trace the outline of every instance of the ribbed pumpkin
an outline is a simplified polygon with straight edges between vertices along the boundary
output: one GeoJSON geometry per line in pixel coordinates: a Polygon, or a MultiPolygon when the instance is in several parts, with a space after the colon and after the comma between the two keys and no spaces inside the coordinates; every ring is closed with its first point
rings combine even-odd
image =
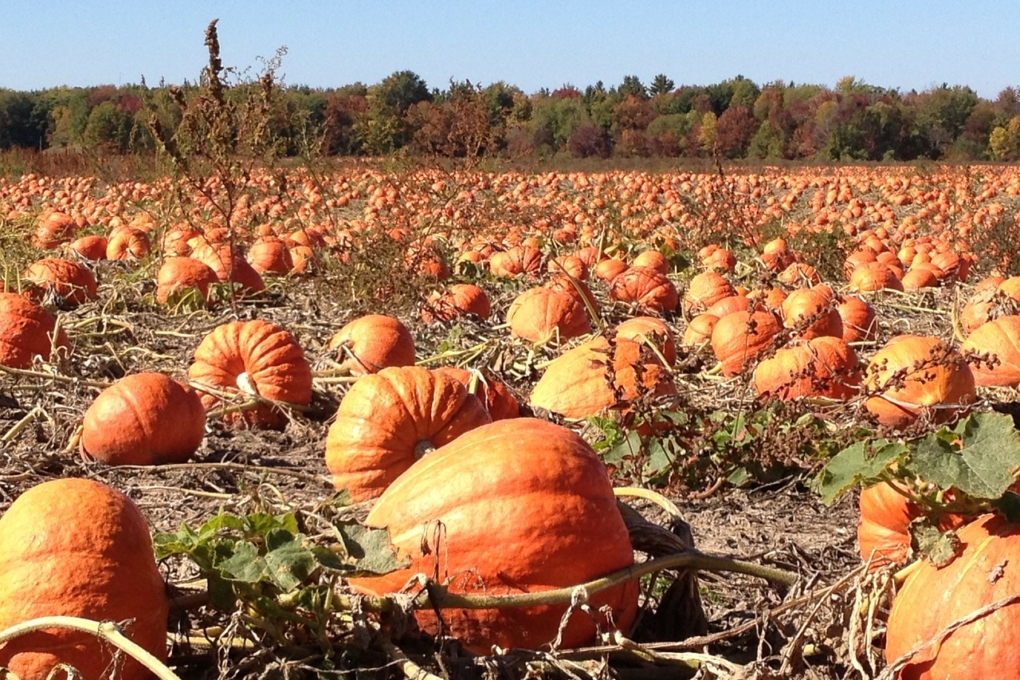
{"type": "Polygon", "coordinates": [[[240,287],[243,292],[258,292],[265,289],[265,284],[261,277],[247,261],[239,249],[232,249],[229,243],[218,243],[208,240],[197,243],[192,249],[191,257],[202,262],[215,272],[218,280],[223,283],[233,283],[240,287]]]}
{"type": "Polygon", "coordinates": [[[48,360],[54,347],[58,350],[70,351],[70,343],[62,327],[59,330],[55,343],[52,336],[56,328],[56,319],[45,308],[18,294],[0,292],[0,365],[22,369],[30,367],[36,355],[48,360]]]}
{"type": "Polygon", "coordinates": [[[70,307],[75,307],[95,298],[97,294],[97,282],[91,271],[80,263],[60,258],[44,258],[28,266],[22,274],[22,279],[36,286],[42,294],[37,297],[42,298],[48,293],[55,294],[62,303],[70,307]]]}
{"type": "Polygon", "coordinates": [[[985,362],[972,362],[971,367],[977,386],[995,386],[1012,387],[1020,385],[1020,315],[998,317],[976,328],[961,346],[961,352],[965,354],[972,352],[992,355],[996,361],[994,367],[985,362]]]}
{"type": "Polygon", "coordinates": [[[435,291],[431,293],[423,304],[421,310],[421,318],[426,323],[430,323],[435,320],[449,322],[466,315],[472,314],[483,320],[487,320],[491,313],[491,306],[489,298],[485,291],[476,285],[469,283],[457,283],[449,286],[443,291],[435,291]]]}
{"type": "Polygon", "coordinates": [[[78,226],[72,216],[62,212],[52,212],[39,221],[36,233],[32,240],[32,245],[37,248],[47,250],[53,249],[71,240],[78,226]]]}
{"type": "Polygon", "coordinates": [[[784,326],[803,339],[810,339],[823,336],[842,337],[842,320],[835,306],[819,292],[812,289],[798,289],[790,293],[781,305],[784,326]]]}
{"type": "Polygon", "coordinates": [[[634,303],[644,312],[661,314],[675,311],[679,302],[679,295],[673,283],[661,272],[650,267],[632,266],[611,280],[609,294],[611,299],[626,303],[634,303]]]}
{"type": "MultiPolygon", "coordinates": [[[[382,577],[353,580],[356,589],[377,594],[399,592],[414,574],[423,573],[448,583],[452,592],[494,595],[533,592],[576,585],[631,565],[633,554],[628,532],[619,513],[604,465],[582,439],[566,428],[533,418],[519,418],[480,426],[414,464],[381,495],[366,520],[369,526],[387,528],[399,555],[412,559],[410,567],[382,577]]],[[[447,609],[442,612],[447,631],[475,653],[488,653],[492,646],[538,649],[555,639],[566,605],[525,608],[476,610],[447,609]]],[[[611,607],[615,625],[626,632],[637,610],[637,582],[633,581],[591,596],[591,608],[611,607]]],[[[595,622],[586,614],[576,611],[563,632],[562,646],[573,647],[594,641],[595,622]]],[[[414,613],[423,629],[436,633],[437,623],[434,612],[421,610],[414,613]]]]}
{"type": "Polygon", "coordinates": [[[699,346],[710,341],[715,327],[719,320],[718,316],[706,312],[698,315],[691,319],[682,336],[681,344],[688,347],[699,346]]]}
{"type": "Polygon", "coordinates": [[[851,290],[864,293],[875,292],[886,289],[903,291],[903,285],[890,267],[880,262],[873,262],[858,266],[851,274],[849,286],[851,290]]]}
{"type": "MultiPolygon", "coordinates": [[[[1020,594],[1020,526],[1008,522],[999,515],[988,514],[959,529],[957,534],[963,550],[952,562],[940,569],[925,559],[908,577],[894,599],[887,626],[885,655],[888,662],[893,662],[908,652],[930,641],[949,626],[1000,600],[1020,594]]],[[[1017,643],[1017,603],[1013,603],[992,610],[957,628],[939,642],[918,652],[900,672],[899,677],[905,680],[932,680],[954,678],[995,678],[999,680],[1020,680],[1020,647],[1017,643]]]]}
{"type": "Polygon", "coordinates": [[[773,356],[762,360],[756,367],[754,373],[754,384],[759,395],[771,395],[784,401],[803,397],[818,396],[840,399],[847,399],[856,392],[860,382],[857,354],[842,338],[823,336],[809,340],[803,340],[778,349],[773,356]]]}
{"type": "Polygon", "coordinates": [[[730,377],[737,376],[763,353],[775,344],[777,336],[782,330],[779,320],[772,312],[761,310],[748,310],[730,314],[718,320],[712,331],[711,342],[714,355],[721,362],[723,375],[730,377]]]}
{"type": "Polygon", "coordinates": [[[936,423],[946,422],[968,407],[975,399],[975,381],[972,371],[960,355],[947,347],[943,341],[935,337],[902,335],[894,338],[870,360],[864,376],[864,386],[875,394],[866,400],[865,407],[883,426],[895,428],[907,427],[925,412],[936,423]],[[902,370],[904,379],[901,386],[892,378],[902,370]]]}
{"type": "Polygon", "coordinates": [[[132,227],[122,227],[112,231],[108,238],[106,258],[110,260],[131,260],[145,258],[151,251],[151,242],[145,231],[132,227]]]}
{"type": "Polygon", "coordinates": [[[669,270],[669,262],[665,256],[660,252],[656,250],[645,250],[634,257],[631,267],[647,267],[655,270],[664,275],[668,274],[669,270]]]}
{"type": "Polygon", "coordinates": [[[106,251],[108,243],[106,237],[99,235],[88,235],[77,238],[67,245],[67,250],[76,254],[81,258],[92,261],[97,261],[106,259],[106,251]]]}
{"type": "Polygon", "coordinates": [[[675,393],[676,388],[661,365],[652,356],[643,356],[641,344],[625,338],[618,338],[614,341],[615,349],[611,349],[607,338],[601,336],[569,350],[551,362],[533,389],[529,401],[530,405],[551,411],[567,418],[578,419],[596,415],[610,408],[620,407],[644,394],[661,395],[675,393]]]}
{"type": "Polygon", "coordinates": [[[732,295],[721,299],[709,306],[704,313],[716,316],[720,318],[734,312],[748,310],[752,305],[751,300],[745,295],[732,295]]]}
{"type": "MultiPolygon", "coordinates": [[[[189,379],[198,385],[208,386],[230,394],[249,393],[253,391],[266,399],[304,405],[310,404],[312,396],[312,380],[311,369],[303,350],[291,333],[278,325],[260,320],[232,322],[219,326],[207,335],[195,350],[194,361],[188,372],[189,379]]],[[[268,404],[261,404],[254,409],[225,415],[226,421],[236,423],[243,422],[257,427],[282,428],[286,423],[286,416],[268,404]]],[[[207,410],[223,405],[222,400],[212,394],[204,393],[201,398],[207,410]]]]}
{"type": "Polygon", "coordinates": [[[399,319],[388,315],[368,314],[357,318],[349,322],[330,339],[327,349],[337,352],[341,360],[340,365],[354,375],[364,375],[377,372],[386,367],[410,366],[415,363],[416,351],[413,337],[408,329],[399,319]]]}
{"type": "Polygon", "coordinates": [[[203,438],[206,420],[204,407],[196,391],[160,373],[140,373],[126,376],[102,392],[93,402],[85,413],[79,449],[83,457],[114,465],[153,465],[186,462],[197,450],[203,438]]]}
{"type": "Polygon", "coordinates": [[[489,260],[490,271],[493,276],[504,278],[511,278],[523,275],[531,277],[537,276],[542,271],[542,251],[536,247],[532,246],[519,245],[510,248],[502,252],[494,253],[489,260]]]}
{"type": "Polygon", "coordinates": [[[289,274],[294,267],[293,258],[286,242],[278,237],[262,237],[255,241],[249,248],[246,256],[246,260],[258,274],[283,275],[289,274]]]}
{"type": "Polygon", "coordinates": [[[590,317],[592,312],[597,316],[600,311],[600,306],[590,287],[581,279],[563,274],[556,274],[543,284],[543,287],[573,296],[578,299],[588,312],[590,317]]]}
{"type": "Polygon", "coordinates": [[[520,413],[519,402],[507,386],[502,381],[491,375],[458,367],[448,366],[433,369],[433,371],[451,376],[467,387],[469,392],[478,397],[489,413],[492,421],[519,417],[520,413]]]}
{"type": "Polygon", "coordinates": [[[490,422],[491,418],[480,400],[453,376],[419,367],[412,366],[386,368],[355,383],[341,401],[326,441],[326,464],[333,477],[334,487],[348,491],[352,500],[361,501],[378,497],[398,476],[431,450],[447,444],[470,430],[490,422]]]}
{"type": "Polygon", "coordinates": [[[562,341],[581,336],[591,332],[591,323],[588,311],[578,297],[542,286],[529,289],[524,291],[514,299],[507,312],[507,321],[512,336],[522,338],[534,342],[562,341]]]}
{"type": "Polygon", "coordinates": [[[662,320],[656,317],[646,316],[638,316],[621,322],[615,329],[615,337],[634,340],[638,342],[651,343],[662,355],[668,365],[673,365],[676,360],[676,351],[673,333],[667,324],[662,320]]]}
{"type": "MultiPolygon", "coordinates": [[[[0,629],[43,616],[75,616],[100,621],[130,622],[125,627],[127,636],[161,660],[166,660],[166,636],[169,606],[163,580],[155,561],[147,522],[132,501],[120,492],[93,480],[67,478],[49,481],[34,487],[17,498],[0,520],[0,629]]],[[[24,680],[43,680],[58,662],[74,666],[86,680],[108,677],[139,680],[150,676],[140,665],[128,658],[116,672],[108,673],[116,649],[89,634],[56,629],[30,633],[0,646],[0,666],[7,667],[24,680]]]]}

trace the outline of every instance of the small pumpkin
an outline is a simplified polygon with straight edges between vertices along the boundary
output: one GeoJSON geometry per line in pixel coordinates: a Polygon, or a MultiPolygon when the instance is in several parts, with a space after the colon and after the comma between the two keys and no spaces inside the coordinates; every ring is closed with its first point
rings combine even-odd
{"type": "MultiPolygon", "coordinates": [[[[166,637],[169,603],[153,550],[148,525],[136,505],[124,494],[101,483],[87,479],[65,478],[41,483],[20,495],[0,519],[0,630],[42,616],[74,616],[99,621],[129,622],[124,629],[127,636],[162,661],[167,658],[166,637]]],[[[120,655],[112,646],[90,634],[54,629],[30,633],[0,645],[0,667],[8,668],[23,680],[45,680],[58,663],[75,667],[86,680],[108,677],[116,655],[122,659],[113,677],[134,680],[148,678],[150,673],[134,660],[120,655]]]]}
{"type": "Polygon", "coordinates": [[[101,461],[111,465],[154,465],[186,462],[197,450],[204,436],[206,417],[201,399],[195,390],[160,373],[141,373],[126,376],[102,392],[85,412],[79,450],[83,458],[101,461]]]}
{"type": "Polygon", "coordinates": [[[257,240],[249,247],[246,258],[248,262],[257,273],[261,275],[266,274],[283,276],[290,273],[294,268],[294,263],[290,249],[284,240],[274,237],[262,237],[257,240]]]}
{"type": "Polygon", "coordinates": [[[836,307],[819,292],[813,289],[800,289],[792,291],[783,302],[781,306],[784,327],[793,331],[795,335],[807,340],[823,336],[843,337],[842,320],[836,307]]]}
{"type": "MultiPolygon", "coordinates": [[[[434,575],[454,592],[496,595],[540,591],[577,585],[633,564],[633,550],[604,465],[586,442],[568,429],[534,418],[517,418],[478,427],[415,463],[382,494],[367,517],[367,526],[387,529],[399,556],[411,559],[410,567],[379,577],[350,580],[357,589],[372,594],[398,593],[414,574],[434,575]],[[429,529],[441,525],[441,535],[429,529]]],[[[448,608],[442,612],[445,631],[460,640],[470,652],[489,653],[492,647],[539,649],[557,637],[566,605],[521,608],[468,610],[448,608]]],[[[604,630],[609,624],[601,610],[609,607],[615,627],[626,632],[637,612],[637,581],[630,581],[592,596],[590,604],[604,630]]],[[[589,615],[575,611],[562,631],[562,647],[574,647],[593,641],[597,624],[589,615]]],[[[419,609],[415,614],[421,628],[435,634],[439,626],[434,612],[419,609]]]]}
{"type": "Polygon", "coordinates": [[[609,289],[609,295],[611,299],[626,303],[632,303],[645,312],[662,314],[675,311],[679,302],[679,295],[673,283],[661,272],[653,268],[640,266],[631,266],[612,279],[609,289]]]}
{"type": "Polygon", "coordinates": [[[688,313],[696,313],[704,311],[709,307],[724,298],[736,295],[736,291],[730,282],[720,274],[714,271],[707,271],[694,276],[691,280],[683,299],[684,310],[688,313]]]}
{"type": "Polygon", "coordinates": [[[452,375],[415,366],[386,368],[358,380],[342,399],[326,440],[326,463],[337,489],[346,489],[352,500],[358,502],[378,497],[393,481],[419,458],[481,425],[492,421],[482,402],[452,375]]]}
{"type": "Polygon", "coordinates": [[[472,314],[484,321],[488,319],[491,313],[491,306],[489,298],[485,291],[477,285],[469,283],[457,283],[449,286],[443,291],[433,291],[422,305],[421,314],[423,322],[430,323],[435,320],[445,322],[450,322],[462,316],[472,314]]]}
{"type": "Polygon", "coordinates": [[[502,278],[513,278],[519,276],[535,277],[541,272],[543,256],[541,250],[535,246],[518,245],[501,252],[495,253],[489,259],[490,272],[494,276],[502,278]]]}
{"type": "Polygon", "coordinates": [[[845,296],[837,302],[836,309],[841,319],[842,327],[842,337],[847,343],[873,340],[877,335],[879,329],[875,310],[867,301],[855,296],[845,296]]]}
{"type": "Polygon", "coordinates": [[[210,293],[209,286],[218,283],[218,278],[215,272],[201,261],[190,257],[168,257],[164,261],[157,273],[156,299],[161,304],[167,304],[191,289],[197,290],[202,301],[208,301],[210,293]]]}

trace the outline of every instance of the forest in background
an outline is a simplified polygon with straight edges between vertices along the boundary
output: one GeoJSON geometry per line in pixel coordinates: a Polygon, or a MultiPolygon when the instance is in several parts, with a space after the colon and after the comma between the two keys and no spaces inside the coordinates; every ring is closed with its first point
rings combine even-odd
{"type": "MultiPolygon", "coordinates": [[[[278,85],[265,78],[239,79],[224,95],[239,102],[269,87],[275,88],[271,119],[281,155],[297,156],[308,151],[333,156],[385,156],[394,154],[450,158],[641,157],[788,160],[827,162],[939,160],[948,161],[1020,160],[1020,89],[1007,87],[993,100],[981,98],[970,87],[944,84],[918,93],[873,86],[848,75],[832,87],[776,81],[762,85],[740,76],[710,86],[677,85],[664,74],[645,84],[635,75],[610,88],[600,82],[581,88],[570,85],[529,94],[505,82],[482,85],[451,80],[445,89],[431,87],[414,71],[398,71],[372,86],[359,83],[333,89],[278,85]]],[[[58,87],[28,92],[0,88],[0,148],[93,150],[105,153],[136,154],[155,149],[150,123],[154,116],[170,132],[181,122],[182,104],[199,91],[200,84],[147,86],[144,82],[125,86],[58,87]]]]}

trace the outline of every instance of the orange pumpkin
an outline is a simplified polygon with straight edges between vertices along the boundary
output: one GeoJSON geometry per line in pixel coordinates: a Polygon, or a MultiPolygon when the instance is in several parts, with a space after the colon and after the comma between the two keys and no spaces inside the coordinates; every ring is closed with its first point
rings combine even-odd
{"type": "MultiPolygon", "coordinates": [[[[126,495],[96,481],[65,477],[40,484],[21,494],[0,519],[0,630],[42,616],[74,616],[99,621],[127,622],[124,629],[127,636],[158,659],[165,660],[169,604],[163,580],[154,557],[148,526],[141,512],[126,495]]],[[[87,680],[108,677],[116,655],[121,661],[114,676],[128,680],[140,680],[151,676],[142,666],[92,635],[74,631],[53,629],[29,633],[0,646],[0,664],[24,680],[45,680],[57,664],[71,665],[87,680]]]]}
{"type": "Polygon", "coordinates": [[[810,339],[823,336],[842,337],[843,331],[841,317],[835,306],[819,292],[813,289],[799,289],[791,292],[783,302],[781,308],[784,327],[793,331],[794,334],[804,339],[810,339]]]}
{"type": "Polygon", "coordinates": [[[415,343],[410,331],[399,319],[388,315],[370,314],[354,319],[341,328],[329,341],[328,349],[332,351],[340,350],[342,359],[340,366],[354,375],[363,375],[377,372],[387,367],[412,366],[415,362],[415,343]]]}
{"type": "Polygon", "coordinates": [[[714,271],[709,271],[698,274],[692,278],[683,299],[683,306],[685,311],[690,313],[703,311],[720,300],[737,294],[731,283],[721,275],[714,271]]]}
{"type": "Polygon", "coordinates": [[[487,320],[491,313],[491,304],[488,296],[482,288],[470,283],[457,283],[449,286],[443,291],[433,291],[422,305],[421,314],[423,322],[430,323],[435,320],[449,322],[465,315],[472,314],[483,320],[487,320]]]}
{"type": "Polygon", "coordinates": [[[209,286],[218,283],[218,278],[215,272],[201,261],[190,257],[170,257],[165,259],[157,273],[156,299],[161,304],[167,304],[191,288],[197,290],[202,300],[206,302],[209,298],[209,286]]]}
{"type": "MultiPolygon", "coordinates": [[[[605,467],[586,442],[568,429],[541,420],[521,417],[478,427],[414,464],[382,494],[365,521],[371,527],[387,528],[399,556],[411,559],[410,567],[376,578],[351,579],[354,586],[365,593],[380,594],[399,592],[414,574],[425,573],[447,584],[452,592],[497,595],[540,591],[577,585],[633,564],[633,552],[628,533],[620,515],[605,467]],[[429,527],[442,526],[441,535],[431,531],[429,527]]],[[[489,653],[492,647],[540,649],[556,638],[566,605],[521,608],[442,611],[444,630],[475,653],[489,653]]],[[[609,608],[615,626],[626,632],[637,611],[637,581],[631,581],[591,596],[591,606],[604,630],[609,626],[602,608],[609,608]]],[[[562,632],[562,647],[574,647],[593,641],[597,624],[588,613],[573,612],[562,632]]],[[[439,632],[435,613],[420,609],[414,613],[423,630],[439,632]]]]}
{"type": "Polygon", "coordinates": [[[970,353],[987,354],[994,358],[994,365],[981,361],[972,362],[971,367],[977,386],[995,386],[1012,387],[1020,385],[1020,332],[1020,315],[1011,315],[997,318],[976,328],[961,346],[961,352],[966,355],[970,353]]]}
{"type": "Polygon", "coordinates": [[[414,366],[385,368],[356,382],[343,398],[327,437],[326,448],[326,463],[337,489],[346,489],[352,500],[358,502],[378,497],[397,477],[428,452],[491,420],[484,406],[460,381],[448,374],[414,366]]]}
{"type": "Polygon", "coordinates": [[[474,371],[459,367],[448,366],[432,369],[436,372],[451,376],[467,387],[469,392],[478,397],[485,407],[493,421],[519,417],[520,413],[519,402],[507,386],[491,374],[474,371]]]}
{"type": "Polygon", "coordinates": [[[154,465],[186,462],[195,452],[203,440],[206,421],[205,412],[201,399],[195,390],[159,373],[141,373],[126,376],[102,392],[86,410],[80,442],[80,450],[83,458],[101,461],[111,465],[154,465]]]}
{"type": "Polygon", "coordinates": [[[840,316],[843,330],[842,337],[847,343],[873,340],[877,335],[879,329],[874,308],[861,298],[854,296],[845,296],[836,304],[836,310],[840,316]]]}
{"type": "Polygon", "coordinates": [[[294,262],[288,245],[281,239],[270,237],[263,237],[254,242],[249,248],[246,259],[252,267],[258,274],[285,275],[291,272],[294,267],[294,262]]]}
{"type": "Polygon", "coordinates": [[[769,311],[759,310],[747,310],[733,313],[719,319],[712,331],[711,342],[714,355],[721,362],[723,375],[733,377],[739,375],[755,361],[757,357],[775,345],[782,328],[777,317],[769,311]]]}
{"type": "Polygon", "coordinates": [[[504,278],[513,278],[519,276],[535,277],[541,272],[543,256],[541,250],[533,246],[518,245],[512,247],[505,251],[493,254],[489,260],[490,271],[493,276],[504,278]]]}
{"type": "Polygon", "coordinates": [[[577,297],[544,286],[528,289],[517,296],[511,304],[507,312],[507,321],[512,336],[522,338],[537,343],[552,341],[563,341],[590,333],[592,329],[588,311],[577,297]]]}
{"type": "MultiPolygon", "coordinates": [[[[304,405],[310,404],[312,396],[312,378],[310,366],[301,347],[291,333],[278,325],[260,320],[232,322],[219,326],[207,335],[195,350],[194,360],[188,371],[189,378],[200,390],[203,386],[232,395],[248,394],[269,400],[304,405]]],[[[257,427],[282,428],[286,423],[286,416],[271,404],[261,403],[256,408],[239,413],[229,413],[224,417],[229,423],[244,423],[257,427]]],[[[207,411],[225,404],[219,396],[206,392],[200,397],[207,411]]]]}
{"type": "Polygon", "coordinates": [[[778,349],[773,356],[762,360],[756,367],[754,373],[754,385],[759,395],[771,395],[785,401],[802,397],[819,396],[837,399],[847,399],[857,391],[860,381],[858,358],[852,348],[840,338],[828,336],[820,336],[778,349]]]}
{"type": "Polygon", "coordinates": [[[632,266],[611,280],[609,294],[611,299],[626,303],[632,303],[646,312],[661,314],[674,311],[680,301],[677,290],[671,281],[663,274],[655,269],[641,266],[632,266]]]}
{"type": "Polygon", "coordinates": [[[55,294],[66,306],[75,307],[95,298],[97,294],[97,282],[91,271],[81,263],[59,258],[44,258],[28,266],[22,275],[22,279],[36,286],[40,292],[39,299],[47,293],[55,294]]]}
{"type": "Polygon", "coordinates": [[[673,334],[668,325],[662,320],[656,317],[646,316],[638,316],[624,321],[615,328],[615,337],[634,340],[638,342],[651,343],[662,355],[668,365],[673,365],[676,360],[676,352],[673,334]]]}
{"type": "Polygon", "coordinates": [[[0,364],[13,368],[25,369],[31,366],[34,357],[38,356],[48,361],[53,350],[70,352],[70,343],[62,327],[57,331],[55,317],[43,307],[20,295],[13,293],[0,292],[0,364]],[[55,331],[57,336],[53,337],[55,331]]]}
{"type": "Polygon", "coordinates": [[[902,335],[896,337],[872,357],[865,372],[864,387],[873,394],[865,402],[866,409],[885,427],[902,428],[911,425],[924,414],[938,424],[954,419],[959,413],[968,409],[975,399],[975,380],[972,372],[963,358],[937,337],[902,335]]]}

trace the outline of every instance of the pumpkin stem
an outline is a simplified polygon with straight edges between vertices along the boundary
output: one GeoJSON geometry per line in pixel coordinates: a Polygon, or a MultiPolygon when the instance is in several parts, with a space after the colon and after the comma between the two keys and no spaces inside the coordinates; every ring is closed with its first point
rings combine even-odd
{"type": "Polygon", "coordinates": [[[239,390],[244,393],[253,396],[260,396],[258,389],[249,373],[243,372],[237,376],[236,383],[239,390]]]}
{"type": "Polygon", "coordinates": [[[426,439],[422,439],[417,442],[414,448],[414,455],[416,459],[420,459],[436,450],[435,445],[430,441],[426,439]]]}

